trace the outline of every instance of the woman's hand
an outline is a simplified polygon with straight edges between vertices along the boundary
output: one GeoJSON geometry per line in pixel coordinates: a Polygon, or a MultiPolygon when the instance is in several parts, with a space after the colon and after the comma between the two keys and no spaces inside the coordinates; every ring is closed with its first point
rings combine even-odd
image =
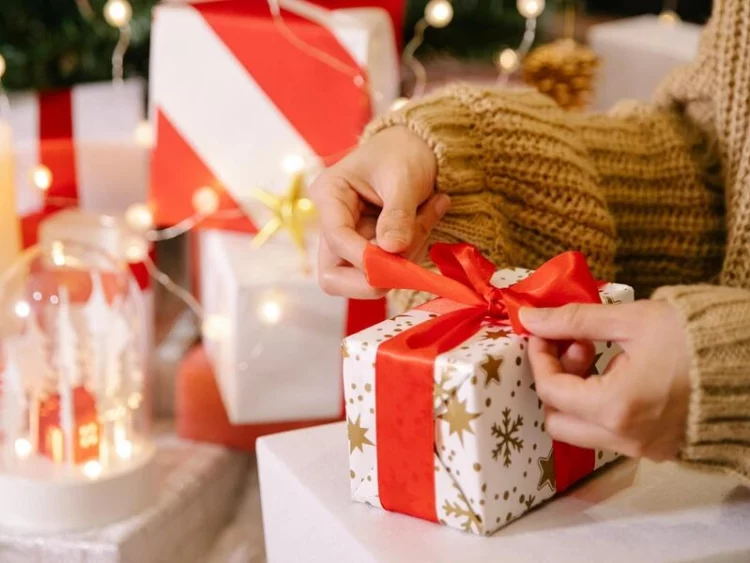
{"type": "Polygon", "coordinates": [[[374,298],[383,293],[369,287],[361,270],[363,253],[367,244],[374,240],[384,250],[417,260],[426,249],[429,234],[450,205],[449,196],[433,194],[438,166],[434,154],[424,141],[404,127],[392,127],[382,131],[319,176],[309,190],[320,215],[323,234],[320,245],[319,264],[320,285],[327,293],[355,298],[374,298]]]}
{"type": "Polygon", "coordinates": [[[533,334],[529,346],[530,360],[536,383],[536,391],[546,407],[546,427],[554,439],[584,447],[609,449],[633,457],[646,457],[658,460],[673,459],[684,441],[690,393],[689,360],[686,339],[677,313],[668,303],[657,301],[640,301],[621,305],[571,305],[556,309],[524,309],[521,313],[522,324],[533,334]],[[593,352],[592,340],[617,342],[625,350],[613,359],[603,377],[594,376],[584,379],[579,376],[589,373],[593,352]],[[560,354],[554,340],[575,342],[560,354]]]}

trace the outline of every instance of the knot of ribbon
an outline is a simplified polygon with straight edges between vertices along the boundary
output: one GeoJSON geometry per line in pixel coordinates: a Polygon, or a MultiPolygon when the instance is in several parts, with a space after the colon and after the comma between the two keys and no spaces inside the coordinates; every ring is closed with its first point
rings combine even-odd
{"type": "MultiPolygon", "coordinates": [[[[364,271],[371,286],[381,289],[404,289],[427,292],[445,299],[433,302],[436,311],[440,302],[447,302],[441,314],[396,335],[380,345],[376,356],[375,373],[378,482],[380,499],[384,508],[437,522],[434,481],[435,429],[433,393],[434,389],[434,363],[439,355],[459,346],[478,332],[484,323],[507,324],[519,335],[527,334],[518,316],[522,307],[556,307],[571,303],[600,303],[598,286],[580,252],[565,252],[547,262],[524,279],[505,288],[494,287],[491,282],[497,268],[474,247],[467,244],[434,244],[429,255],[441,274],[425,269],[403,258],[369,245],[364,254],[364,271]]],[[[593,451],[553,442],[557,492],[561,491],[593,469],[593,451]]]]}

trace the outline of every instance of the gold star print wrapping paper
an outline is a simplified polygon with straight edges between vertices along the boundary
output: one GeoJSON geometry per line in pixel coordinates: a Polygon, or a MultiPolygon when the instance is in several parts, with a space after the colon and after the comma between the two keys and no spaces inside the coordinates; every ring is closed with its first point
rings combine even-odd
{"type": "MultiPolygon", "coordinates": [[[[512,333],[507,327],[487,325],[462,345],[438,357],[434,368],[435,468],[435,490],[438,518],[443,525],[479,535],[489,535],[554,495],[554,464],[551,439],[544,429],[543,409],[537,396],[526,353],[527,340],[512,333]]],[[[377,472],[377,411],[374,367],[378,346],[396,334],[428,320],[432,314],[416,309],[349,337],[344,342],[344,372],[350,456],[351,495],[353,499],[380,508],[377,472]]],[[[624,302],[633,300],[632,288],[610,283],[600,290],[603,303],[613,299],[624,302]]],[[[611,343],[597,343],[597,362],[594,371],[601,374],[618,349],[611,343]]],[[[505,287],[527,276],[528,270],[500,270],[492,280],[497,287],[505,287]]],[[[596,469],[614,460],[617,455],[598,450],[595,455],[596,469]]]]}

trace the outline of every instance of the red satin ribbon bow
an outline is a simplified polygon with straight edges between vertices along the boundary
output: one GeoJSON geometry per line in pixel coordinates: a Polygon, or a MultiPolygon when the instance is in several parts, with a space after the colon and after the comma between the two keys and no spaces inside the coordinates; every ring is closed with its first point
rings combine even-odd
{"type": "MultiPolygon", "coordinates": [[[[474,247],[466,244],[434,244],[429,255],[442,274],[431,272],[403,258],[383,251],[373,245],[367,248],[364,255],[364,269],[370,286],[381,289],[407,289],[431,293],[455,302],[458,308],[398,334],[380,345],[376,359],[377,448],[379,493],[383,508],[437,522],[434,475],[434,448],[435,426],[433,407],[434,363],[437,356],[460,345],[474,335],[485,322],[510,325],[517,334],[527,334],[518,316],[521,307],[556,307],[571,303],[600,303],[598,285],[590,272],[583,255],[578,252],[563,253],[550,260],[525,279],[507,288],[499,289],[489,283],[496,267],[474,247]]],[[[554,442],[556,489],[559,493],[594,469],[594,451],[554,442]]]]}

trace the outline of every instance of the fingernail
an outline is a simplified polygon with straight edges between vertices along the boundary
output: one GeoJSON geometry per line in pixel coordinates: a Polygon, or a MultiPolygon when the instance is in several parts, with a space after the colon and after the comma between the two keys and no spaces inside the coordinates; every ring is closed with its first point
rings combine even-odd
{"type": "Polygon", "coordinates": [[[442,218],[449,209],[451,204],[451,200],[449,196],[445,194],[440,194],[437,198],[435,205],[435,209],[438,216],[442,218]]]}
{"type": "Polygon", "coordinates": [[[519,312],[519,317],[523,325],[527,328],[537,326],[537,327],[544,323],[549,316],[550,309],[542,308],[538,308],[522,307],[519,312]]]}

